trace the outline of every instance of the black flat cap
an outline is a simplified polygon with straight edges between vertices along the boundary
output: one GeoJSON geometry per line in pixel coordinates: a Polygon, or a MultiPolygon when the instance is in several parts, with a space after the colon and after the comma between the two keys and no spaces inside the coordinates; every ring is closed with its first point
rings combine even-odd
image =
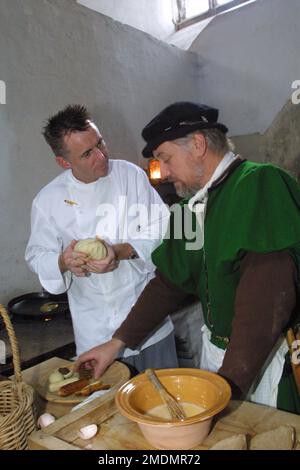
{"type": "Polygon", "coordinates": [[[177,102],[170,105],[164,109],[147,124],[142,131],[142,136],[147,144],[143,150],[142,153],[145,158],[152,157],[153,151],[162,143],[166,141],[171,141],[184,136],[196,130],[214,128],[218,129],[225,134],[229,129],[224,125],[217,122],[219,111],[206,105],[189,102],[177,102]]]}

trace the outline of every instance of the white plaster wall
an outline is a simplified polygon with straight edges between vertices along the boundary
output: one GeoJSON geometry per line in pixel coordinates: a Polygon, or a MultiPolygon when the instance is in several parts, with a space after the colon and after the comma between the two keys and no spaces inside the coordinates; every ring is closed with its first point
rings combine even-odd
{"type": "Polygon", "coordinates": [[[300,16],[300,0],[258,0],[253,3],[215,17],[193,43],[190,49],[199,54],[201,66],[200,80],[201,86],[201,95],[205,102],[221,108],[221,119],[229,126],[231,135],[239,135],[265,131],[292,94],[291,83],[295,80],[300,78],[300,61],[298,57],[300,48],[300,36],[299,32],[300,16]]]}
{"type": "Polygon", "coordinates": [[[6,104],[0,104],[0,215],[1,225],[0,276],[0,301],[5,302],[14,296],[40,288],[35,276],[29,271],[24,261],[24,251],[29,235],[30,209],[32,200],[39,189],[59,173],[49,148],[41,137],[41,129],[47,117],[70,103],[82,103],[88,106],[102,130],[113,156],[127,159],[133,162],[142,164],[141,149],[143,144],[140,135],[141,128],[163,107],[178,99],[197,99],[199,94],[197,59],[196,55],[179,50],[135,29],[116,22],[107,17],[83,7],[72,0],[0,0],[0,79],[5,81],[7,89],[6,104]]]}
{"type": "Polygon", "coordinates": [[[172,0],[77,0],[80,4],[111,17],[116,20],[134,27],[150,34],[160,39],[164,39],[175,30],[172,20],[172,0]]]}

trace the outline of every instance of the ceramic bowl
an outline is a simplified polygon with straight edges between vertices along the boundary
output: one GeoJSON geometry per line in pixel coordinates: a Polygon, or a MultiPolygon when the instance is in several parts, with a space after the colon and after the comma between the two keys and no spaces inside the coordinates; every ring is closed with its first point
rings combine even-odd
{"type": "Polygon", "coordinates": [[[194,368],[174,368],[170,369],[159,369],[155,370],[159,379],[170,393],[181,403],[187,403],[199,407],[199,412],[182,421],[148,415],[153,409],[163,404],[162,398],[144,373],[138,375],[124,384],[118,391],[116,395],[116,404],[121,414],[137,423],[147,441],[154,447],[160,449],[190,449],[201,444],[207,436],[211,428],[212,418],[227,406],[231,396],[231,390],[229,384],[218,374],[194,368]]]}

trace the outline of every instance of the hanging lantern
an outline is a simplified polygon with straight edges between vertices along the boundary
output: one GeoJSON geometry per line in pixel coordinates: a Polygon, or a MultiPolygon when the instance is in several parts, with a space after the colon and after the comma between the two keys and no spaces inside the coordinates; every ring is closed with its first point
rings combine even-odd
{"type": "Polygon", "coordinates": [[[155,159],[151,159],[149,162],[148,171],[150,181],[154,183],[157,182],[159,182],[161,179],[160,163],[159,160],[155,159]]]}

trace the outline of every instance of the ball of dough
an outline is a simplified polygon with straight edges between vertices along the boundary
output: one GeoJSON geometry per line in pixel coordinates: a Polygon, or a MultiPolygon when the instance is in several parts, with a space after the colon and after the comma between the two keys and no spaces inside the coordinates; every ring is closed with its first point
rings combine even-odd
{"type": "Polygon", "coordinates": [[[82,252],[88,254],[91,259],[99,260],[107,256],[107,250],[105,246],[102,242],[102,241],[96,238],[87,238],[89,239],[84,239],[77,242],[74,248],[74,251],[77,251],[82,252]]]}
{"type": "Polygon", "coordinates": [[[50,374],[49,378],[49,382],[50,384],[57,383],[63,380],[64,378],[62,374],[57,370],[56,370],[50,374]]]}

